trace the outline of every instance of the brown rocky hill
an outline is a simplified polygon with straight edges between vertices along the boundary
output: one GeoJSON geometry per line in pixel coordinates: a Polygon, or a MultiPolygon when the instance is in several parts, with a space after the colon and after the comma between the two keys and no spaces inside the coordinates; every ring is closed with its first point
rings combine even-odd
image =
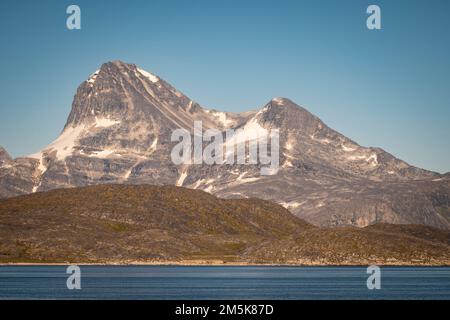
{"type": "Polygon", "coordinates": [[[425,226],[379,224],[363,228],[350,227],[320,228],[303,221],[278,204],[258,199],[221,199],[203,191],[171,186],[129,185],[98,185],[89,187],[60,189],[0,200],[0,262],[20,262],[173,263],[235,263],[320,264],[450,264],[450,232],[425,226]]]}

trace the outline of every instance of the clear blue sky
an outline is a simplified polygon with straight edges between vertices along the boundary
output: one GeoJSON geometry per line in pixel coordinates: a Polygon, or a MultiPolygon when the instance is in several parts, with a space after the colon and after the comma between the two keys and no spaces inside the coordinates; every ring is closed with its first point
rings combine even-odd
{"type": "Polygon", "coordinates": [[[202,105],[228,111],[241,111],[258,108],[275,96],[288,97],[318,116],[333,128],[365,146],[378,146],[414,165],[441,172],[450,172],[450,1],[400,0],[382,1],[378,0],[278,1],[196,0],[126,1],[74,0],[34,1],[0,0],[0,143],[14,156],[27,155],[40,149],[56,138],[66,121],[77,86],[104,62],[118,59],[135,64],[162,77],[202,105]],[[366,9],[369,4],[378,4],[382,11],[382,31],[369,31],[366,27],[366,9]],[[82,31],[66,30],[66,6],[78,3],[82,12],[82,31]]]}

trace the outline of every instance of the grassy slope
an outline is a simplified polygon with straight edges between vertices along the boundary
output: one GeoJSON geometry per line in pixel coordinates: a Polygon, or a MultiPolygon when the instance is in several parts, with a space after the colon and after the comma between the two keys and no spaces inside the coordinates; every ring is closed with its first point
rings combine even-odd
{"type": "Polygon", "coordinates": [[[13,198],[0,201],[0,262],[127,262],[131,261],[148,262],[181,262],[191,261],[272,263],[333,264],[357,264],[378,263],[401,264],[450,264],[450,232],[421,226],[376,225],[362,229],[346,228],[320,229],[297,218],[279,205],[257,199],[228,200],[220,199],[201,191],[169,186],[102,185],[75,189],[64,189],[13,198]]]}

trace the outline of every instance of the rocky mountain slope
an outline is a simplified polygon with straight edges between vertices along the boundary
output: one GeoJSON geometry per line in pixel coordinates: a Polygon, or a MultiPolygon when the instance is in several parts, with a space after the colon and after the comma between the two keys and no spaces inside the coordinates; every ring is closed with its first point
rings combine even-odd
{"type": "Polygon", "coordinates": [[[378,224],[364,228],[349,227],[321,228],[312,225],[296,217],[283,207],[272,202],[256,199],[221,199],[202,191],[170,186],[126,185],[111,185],[113,184],[70,189],[61,189],[0,200],[0,262],[44,262],[157,263],[243,263],[318,264],[374,264],[450,265],[450,232],[425,226],[413,225],[394,225],[378,224]]]}
{"type": "Polygon", "coordinates": [[[450,177],[411,166],[381,149],[363,147],[330,128],[307,110],[284,98],[274,98],[259,110],[236,114],[207,109],[184,95],[162,79],[131,64],[116,61],[106,63],[79,86],[64,130],[53,143],[33,155],[12,160],[4,151],[0,155],[0,186],[0,198],[4,198],[54,189],[110,183],[173,185],[206,191],[223,198],[241,198],[254,197],[275,201],[307,221],[320,226],[350,225],[362,227],[376,223],[421,224],[450,229],[450,177]],[[197,164],[176,165],[171,161],[170,153],[175,144],[170,138],[175,129],[184,128],[192,132],[195,121],[202,120],[204,130],[214,128],[224,131],[233,128],[241,129],[247,133],[280,131],[280,169],[275,175],[261,176],[261,165],[224,164],[216,165],[197,164]]]}

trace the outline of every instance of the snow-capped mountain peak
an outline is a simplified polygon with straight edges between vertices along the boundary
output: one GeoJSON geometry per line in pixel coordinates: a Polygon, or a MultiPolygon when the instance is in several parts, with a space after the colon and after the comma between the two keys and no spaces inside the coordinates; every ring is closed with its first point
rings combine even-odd
{"type": "Polygon", "coordinates": [[[287,98],[275,97],[258,110],[241,113],[233,113],[204,108],[159,77],[132,64],[115,61],[104,64],[78,87],[69,116],[62,132],[56,140],[32,156],[11,160],[0,148],[0,198],[58,188],[106,183],[167,184],[205,190],[222,197],[255,197],[272,200],[284,205],[296,214],[309,221],[321,225],[348,224],[362,226],[377,222],[421,223],[448,228],[450,224],[443,216],[449,215],[450,191],[450,177],[413,167],[378,148],[366,148],[330,128],[312,113],[287,98]],[[170,139],[174,130],[182,128],[191,132],[196,121],[202,121],[203,130],[217,129],[225,134],[226,130],[237,129],[236,138],[262,134],[279,129],[280,168],[274,176],[260,176],[261,164],[192,164],[174,165],[170,155],[175,142],[170,139]]]}

